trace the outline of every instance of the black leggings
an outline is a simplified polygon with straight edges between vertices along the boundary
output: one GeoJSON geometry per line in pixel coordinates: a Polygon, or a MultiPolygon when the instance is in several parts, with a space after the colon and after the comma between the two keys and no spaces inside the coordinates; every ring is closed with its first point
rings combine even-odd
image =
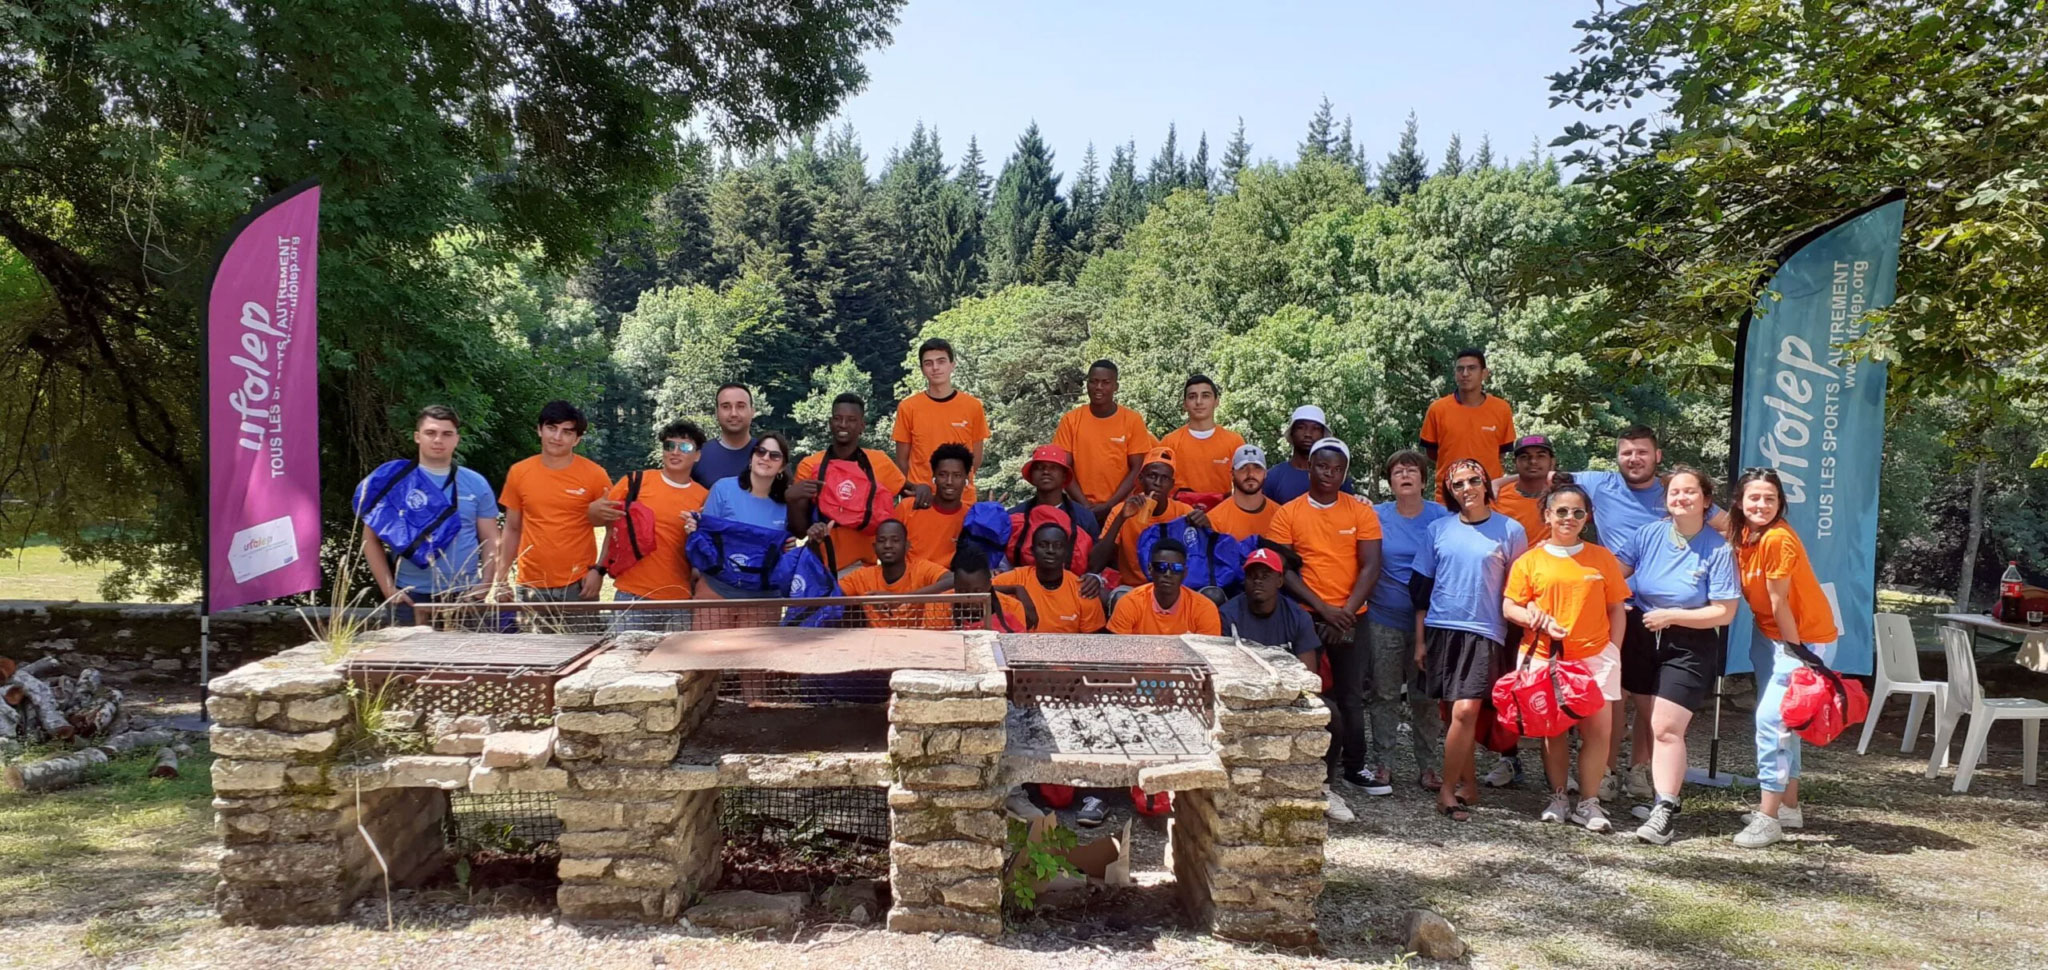
{"type": "Polygon", "coordinates": [[[1331,627],[1319,624],[1318,631],[1330,664],[1332,684],[1324,696],[1331,711],[1329,726],[1333,740],[1326,755],[1326,762],[1333,773],[1340,768],[1348,773],[1363,770],[1367,759],[1365,698],[1372,686],[1372,655],[1367,619],[1360,615],[1347,641],[1331,627]]]}

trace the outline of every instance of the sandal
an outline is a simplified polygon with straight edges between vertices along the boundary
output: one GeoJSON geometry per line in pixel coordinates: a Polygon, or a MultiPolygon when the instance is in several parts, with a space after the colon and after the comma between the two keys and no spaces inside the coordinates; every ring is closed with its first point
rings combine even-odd
{"type": "Polygon", "coordinates": [[[1432,771],[1425,770],[1418,774],[1418,784],[1423,790],[1434,791],[1440,791],[1442,784],[1441,776],[1432,771]]]}
{"type": "Polygon", "coordinates": [[[1450,805],[1438,804],[1437,809],[1443,815],[1457,822],[1465,822],[1470,820],[1470,808],[1461,801],[1450,805]]]}

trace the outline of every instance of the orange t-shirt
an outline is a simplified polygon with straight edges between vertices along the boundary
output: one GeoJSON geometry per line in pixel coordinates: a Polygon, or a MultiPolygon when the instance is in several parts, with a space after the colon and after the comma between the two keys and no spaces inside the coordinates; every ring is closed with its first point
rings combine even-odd
{"type": "MultiPolygon", "coordinates": [[[[1532,546],[1511,565],[1504,596],[1517,603],[1537,606],[1566,627],[1562,659],[1579,660],[1594,656],[1605,650],[1615,632],[1610,628],[1609,607],[1624,603],[1631,594],[1619,562],[1605,547],[1586,542],[1576,554],[1568,557],[1555,554],[1545,546],[1532,546]]],[[[1524,652],[1537,651],[1540,639],[1536,630],[1525,631],[1521,648],[1524,652]]]]}
{"type": "Polygon", "coordinates": [[[1188,514],[1193,507],[1176,500],[1168,499],[1164,513],[1153,515],[1154,503],[1148,501],[1140,514],[1126,518],[1115,537],[1117,567],[1127,583],[1145,577],[1146,573],[1138,558],[1138,542],[1144,530],[1155,523],[1170,521],[1188,514]]]}
{"type": "Polygon", "coordinates": [[[1802,541],[1791,527],[1781,522],[1769,528],[1754,546],[1738,549],[1738,570],[1743,594],[1764,634],[1773,640],[1784,641],[1772,609],[1767,584],[1768,579],[1790,579],[1790,605],[1797,623],[1800,642],[1811,644],[1831,643],[1839,638],[1832,608],[1805,552],[1802,541]]]}
{"type": "Polygon", "coordinates": [[[1440,482],[1450,465],[1462,459],[1475,459],[1483,465],[1490,480],[1504,475],[1500,449],[1512,444],[1516,438],[1511,408],[1504,399],[1488,394],[1478,407],[1465,407],[1451,394],[1438,399],[1428,407],[1419,437],[1423,441],[1436,446],[1437,477],[1440,482]]]}
{"type": "Polygon", "coordinates": [[[958,540],[969,504],[963,500],[959,508],[949,513],[934,507],[916,509],[914,497],[907,497],[897,502],[896,516],[905,523],[908,536],[910,557],[933,562],[942,568],[950,569],[958,540]]]}
{"type": "MultiPolygon", "coordinates": [[[[906,560],[904,574],[893,584],[885,580],[881,565],[870,565],[854,570],[839,579],[841,589],[846,596],[908,595],[937,582],[944,576],[946,570],[930,562],[910,557],[906,560]]],[[[947,608],[941,604],[900,604],[889,606],[861,606],[870,627],[944,629],[951,625],[946,622],[947,608]]]]}
{"type": "Polygon", "coordinates": [[[1493,509],[1513,519],[1521,524],[1528,538],[1529,547],[1533,548],[1545,541],[1549,535],[1549,528],[1542,514],[1540,498],[1530,498],[1523,495],[1514,483],[1517,479],[1510,477],[1505,485],[1496,486],[1493,509]]]}
{"type": "Polygon", "coordinates": [[[992,583],[1001,586],[1013,585],[1023,588],[1032,601],[1037,614],[1036,632],[1063,633],[1092,633],[1100,631],[1105,626],[1106,619],[1100,598],[1080,595],[1078,578],[1070,572],[1062,571],[1060,584],[1056,589],[1047,590],[1038,583],[1035,567],[1019,567],[994,577],[992,583]]]}
{"type": "Polygon", "coordinates": [[[1281,508],[1281,504],[1261,495],[1261,509],[1256,512],[1246,512],[1237,506],[1234,497],[1226,499],[1206,512],[1211,526],[1216,531],[1241,539],[1268,535],[1273,520],[1281,508]]]}
{"type": "Polygon", "coordinates": [[[1244,444],[1242,436],[1227,428],[1217,426],[1205,440],[1185,425],[1160,438],[1160,446],[1172,449],[1176,460],[1176,487],[1196,492],[1228,494],[1232,490],[1231,460],[1236,450],[1244,444]]]}
{"type": "MultiPolygon", "coordinates": [[[[932,481],[930,462],[932,453],[942,444],[957,443],[972,449],[990,437],[984,406],[978,398],[956,388],[953,394],[943,401],[935,400],[927,392],[919,392],[898,403],[891,440],[907,446],[908,479],[912,483],[929,485],[932,481]]],[[[971,502],[972,484],[970,479],[966,501],[971,502]]]]}
{"type": "Polygon", "coordinates": [[[573,454],[569,466],[554,470],[543,464],[542,456],[536,455],[511,465],[498,504],[523,516],[517,556],[517,582],[533,588],[558,588],[580,581],[597,560],[597,541],[587,516],[590,503],[605,494],[611,483],[606,471],[593,460],[573,454]]]}
{"type": "Polygon", "coordinates": [[[1000,607],[1000,618],[992,617],[981,625],[973,628],[1019,633],[1027,631],[1027,617],[1021,602],[1014,597],[999,592],[994,594],[1000,607]]]}
{"type": "MultiPolygon", "coordinates": [[[[874,564],[873,536],[834,524],[829,536],[838,568],[842,571],[853,565],[861,563],[874,564]]],[[[885,495],[893,496],[905,487],[906,481],[903,472],[896,467],[892,458],[877,449],[862,448],[873,469],[877,488],[885,495]]],[[[820,465],[825,453],[821,452],[806,457],[799,463],[794,480],[806,480],[817,478],[820,465]]]]}
{"type": "Polygon", "coordinates": [[[1184,587],[1171,610],[1161,610],[1156,601],[1153,584],[1147,583],[1134,588],[1120,599],[1108,625],[1111,633],[1130,635],[1177,635],[1187,633],[1222,635],[1219,609],[1208,598],[1184,587]]]}
{"type": "MultiPolygon", "coordinates": [[[[1317,507],[1306,493],[1283,506],[1274,517],[1264,539],[1291,547],[1302,561],[1301,580],[1323,601],[1341,609],[1353,593],[1360,569],[1357,542],[1381,539],[1383,533],[1374,507],[1353,495],[1341,494],[1328,508],[1317,507]]],[[[1360,600],[1359,613],[1367,611],[1364,599],[1360,600]]]]}
{"type": "MultiPolygon", "coordinates": [[[[692,596],[692,572],[684,553],[687,536],[683,513],[701,510],[708,495],[708,489],[692,481],[680,486],[673,484],[658,469],[643,472],[637,503],[646,505],[654,514],[656,552],[614,579],[617,590],[652,599],[686,599],[692,596]]],[[[623,503],[629,491],[629,477],[622,477],[604,497],[623,503]]],[[[611,530],[612,543],[627,542],[622,518],[611,530]]]]}
{"type": "Polygon", "coordinates": [[[1141,456],[1156,443],[1136,411],[1119,405],[1109,418],[1096,418],[1084,404],[1066,413],[1059,422],[1051,443],[1067,449],[1075,456],[1077,484],[1089,504],[1108,502],[1129,472],[1129,458],[1141,456]]]}

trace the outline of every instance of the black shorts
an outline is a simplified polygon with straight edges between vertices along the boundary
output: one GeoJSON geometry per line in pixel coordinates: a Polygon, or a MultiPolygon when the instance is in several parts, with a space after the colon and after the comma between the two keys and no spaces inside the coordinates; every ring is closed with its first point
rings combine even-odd
{"type": "Polygon", "coordinates": [[[1509,670],[1507,648],[1488,637],[1467,631],[1426,627],[1424,633],[1426,656],[1426,676],[1429,696],[1435,699],[1451,701],[1490,699],[1494,682],[1509,670]]]}
{"type": "Polygon", "coordinates": [[[1718,651],[1719,631],[1670,626],[1659,633],[1650,632],[1643,624],[1641,612],[1632,609],[1627,612],[1627,627],[1622,646],[1622,682],[1625,692],[1662,698],[1696,711],[1702,707],[1709,695],[1715,673],[1713,667],[1718,651]]]}

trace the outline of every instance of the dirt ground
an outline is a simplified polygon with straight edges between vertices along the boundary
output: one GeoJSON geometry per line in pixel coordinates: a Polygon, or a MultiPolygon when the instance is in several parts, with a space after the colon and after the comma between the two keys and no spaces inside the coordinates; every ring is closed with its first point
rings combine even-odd
{"type": "MultiPolygon", "coordinates": [[[[1807,829],[1768,851],[1738,850],[1728,839],[1741,826],[1739,793],[1688,788],[1680,840],[1665,848],[1534,821],[1544,797],[1534,777],[1516,789],[1490,792],[1472,821],[1458,824],[1434,814],[1404,748],[1393,797],[1346,794],[1361,820],[1332,829],[1319,922],[1324,951],[1304,954],[1228,943],[1174,925],[1159,887],[1026,923],[1001,940],[897,935],[861,927],[817,924],[777,939],[718,937],[679,927],[568,925],[551,917],[546,893],[524,885],[471,897],[454,886],[398,893],[388,914],[382,899],[364,900],[344,926],[266,930],[221,926],[210,911],[215,848],[202,758],[177,782],[150,781],[135,766],[119,765],[97,784],[40,799],[0,793],[0,968],[105,968],[658,968],[696,964],[734,968],[975,967],[979,970],[1114,967],[1295,968],[1402,964],[1399,924],[1404,910],[1421,905],[1444,913],[1473,947],[1468,965],[1481,968],[2048,967],[2048,790],[2020,785],[2018,728],[2004,724],[1968,795],[1950,793],[1951,776],[1923,777],[1931,742],[1924,733],[1910,756],[1898,752],[1904,705],[1894,701],[1867,756],[1856,755],[1853,735],[1807,756],[1807,829]]],[[[1751,770],[1746,711],[1730,709],[1723,724],[1722,767],[1739,774],[1751,770]]],[[[1986,662],[1993,693],[2048,695],[2048,677],[1986,662]]],[[[1157,832],[1139,824],[1139,865],[1157,859],[1157,832]]],[[[1705,765],[1705,721],[1695,727],[1693,761],[1705,765]]],[[[191,699],[162,697],[166,710],[190,710],[191,699]]]]}

